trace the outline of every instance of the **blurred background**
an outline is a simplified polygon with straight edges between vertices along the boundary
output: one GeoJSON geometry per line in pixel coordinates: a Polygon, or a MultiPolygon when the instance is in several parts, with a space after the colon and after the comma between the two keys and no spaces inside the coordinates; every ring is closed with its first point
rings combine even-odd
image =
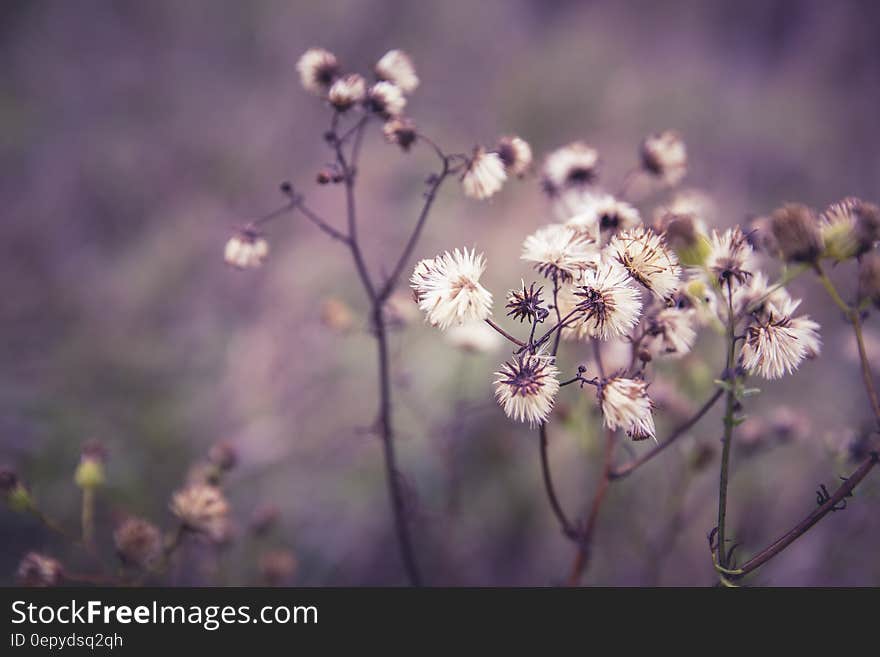
{"type": "MultiPolygon", "coordinates": [[[[306,48],[319,45],[337,53],[345,68],[367,74],[385,50],[402,47],[412,55],[422,81],[407,112],[450,153],[517,132],[541,154],[574,139],[585,139],[603,153],[602,181],[612,191],[637,160],[639,140],[649,132],[672,128],[685,136],[692,166],[684,185],[712,195],[715,226],[728,226],[794,199],[821,209],[849,194],[879,201],[880,11],[876,3],[770,0],[751,2],[346,1],[81,2],[8,0],[0,5],[0,145],[3,237],[0,241],[0,463],[16,468],[46,512],[71,529],[79,522],[79,494],[72,481],[82,442],[97,437],[108,447],[107,486],[99,495],[99,544],[110,555],[113,523],[132,512],[170,529],[169,497],[215,441],[230,440],[241,454],[227,489],[238,531],[231,542],[173,580],[182,584],[245,584],[259,581],[259,558],[267,549],[290,549],[300,565],[288,583],[310,585],[404,584],[386,497],[380,442],[363,429],[375,419],[375,352],[363,318],[366,305],[346,252],[297,216],[270,225],[271,257],[261,270],[240,272],[223,265],[223,245],[237,225],[284,203],[277,185],[291,179],[323,215],[341,226],[340,189],[313,185],[315,173],[330,157],[321,138],[329,110],[300,87],[294,63],[306,48]],[[247,532],[251,516],[268,503],[279,507],[279,525],[258,541],[247,532]]],[[[393,335],[395,415],[418,552],[429,583],[455,585],[546,585],[562,582],[574,555],[552,516],[541,484],[536,433],[507,421],[492,399],[491,376],[506,353],[464,354],[416,317],[393,335]]],[[[771,541],[815,507],[815,491],[853,470],[847,447],[869,418],[848,328],[812,281],[799,279],[791,289],[822,327],[824,354],[781,382],[762,382],[763,393],[745,409],[756,423],[734,449],[729,528],[743,557],[771,541]]],[[[716,411],[649,466],[613,486],[599,524],[587,583],[601,585],[705,585],[714,582],[705,536],[715,523],[718,454],[703,469],[693,465],[696,452],[718,446],[722,424],[716,411]]],[[[459,245],[485,251],[489,266],[483,280],[499,301],[530,272],[518,259],[521,239],[552,218],[535,180],[525,180],[483,204],[466,199],[455,181],[444,188],[415,255],[419,259],[459,245]]],[[[833,514],[753,578],[774,585],[879,585],[880,476],[862,483],[845,511],[833,514]]],[[[374,129],[366,140],[361,179],[362,234],[370,266],[378,272],[400,248],[418,212],[423,179],[437,166],[425,148],[404,156],[374,129]]],[[[551,457],[562,502],[573,516],[587,510],[601,463],[599,421],[590,395],[567,388],[551,432],[551,457]]],[[[11,584],[21,555],[35,548],[86,571],[90,562],[28,518],[0,509],[0,583],[11,584]]],[[[702,404],[724,359],[716,338],[706,333],[693,356],[660,369],[684,406],[702,404]]],[[[874,316],[866,324],[872,360],[880,364],[880,328],[874,316]]],[[[583,346],[567,345],[560,360],[573,368],[588,357],[583,346]]],[[[638,205],[648,219],[663,196],[642,189],[638,205]]],[[[842,265],[833,274],[844,290],[853,289],[854,273],[842,265]]],[[[621,460],[651,448],[640,442],[619,449],[621,460]]],[[[675,423],[675,412],[659,413],[660,436],[675,423]]]]}

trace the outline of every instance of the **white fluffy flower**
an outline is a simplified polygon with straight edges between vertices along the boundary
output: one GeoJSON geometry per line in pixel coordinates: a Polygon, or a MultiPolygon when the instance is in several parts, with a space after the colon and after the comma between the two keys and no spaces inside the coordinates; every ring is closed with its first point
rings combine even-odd
{"type": "Polygon", "coordinates": [[[564,316],[577,309],[578,313],[562,332],[564,337],[574,337],[578,339],[596,338],[606,340],[627,335],[639,321],[642,305],[639,291],[630,285],[628,274],[618,265],[610,263],[602,263],[594,270],[585,270],[582,279],[566,290],[564,298],[560,300],[560,310],[565,310],[564,316]]]}
{"type": "Polygon", "coordinates": [[[577,213],[566,221],[565,225],[599,242],[602,236],[607,236],[636,227],[641,224],[641,218],[637,209],[628,203],[616,199],[610,195],[605,194],[591,197],[584,202],[577,213]]]}
{"type": "Polygon", "coordinates": [[[393,83],[405,93],[410,94],[415,91],[420,82],[411,59],[406,53],[400,50],[395,49],[389,51],[380,58],[375,67],[375,72],[380,79],[393,83]]]}
{"type": "Polygon", "coordinates": [[[598,259],[598,252],[594,244],[568,227],[558,224],[551,224],[540,229],[524,240],[521,258],[533,264],[536,270],[549,279],[555,278],[560,282],[567,282],[579,277],[584,271],[595,267],[598,259]]]}
{"type": "Polygon", "coordinates": [[[467,196],[478,200],[482,200],[491,197],[501,189],[507,178],[504,165],[499,155],[493,152],[487,152],[481,147],[477,147],[462,177],[462,184],[464,192],[467,196]]]}
{"type": "Polygon", "coordinates": [[[804,359],[818,354],[821,345],[818,331],[819,325],[805,316],[794,319],[789,317],[773,318],[758,323],[747,328],[745,341],[742,348],[742,364],[747,370],[768,379],[776,379],[794,371],[804,359]]]}
{"type": "Polygon", "coordinates": [[[363,101],[366,95],[366,83],[363,77],[358,74],[350,74],[337,79],[331,86],[328,93],[328,99],[331,104],[337,111],[344,112],[354,105],[363,101]]]}
{"type": "Polygon", "coordinates": [[[648,396],[646,383],[639,379],[631,379],[615,376],[602,383],[598,389],[598,393],[606,427],[610,429],[624,429],[633,440],[640,440],[655,437],[655,427],[652,413],[653,407],[653,402],[648,396]]]}
{"type": "Polygon", "coordinates": [[[498,350],[503,345],[503,339],[499,333],[484,322],[478,321],[450,327],[443,335],[450,344],[463,351],[471,353],[490,353],[498,350]]]}
{"type": "Polygon", "coordinates": [[[184,526],[191,530],[207,534],[214,538],[220,538],[227,526],[229,507],[225,497],[220,489],[214,486],[205,484],[192,484],[178,491],[173,495],[170,506],[172,512],[184,526]]]}
{"type": "Polygon", "coordinates": [[[663,238],[647,228],[640,227],[614,236],[608,246],[609,253],[624,267],[632,278],[659,297],[666,298],[675,292],[679,282],[680,268],[676,256],[667,248],[663,238]]]}
{"type": "Polygon", "coordinates": [[[504,165],[507,172],[511,175],[522,177],[527,171],[532,163],[533,157],[532,150],[528,142],[517,136],[505,136],[499,140],[496,150],[504,165]]]}
{"type": "Polygon", "coordinates": [[[317,95],[323,95],[339,74],[339,66],[337,58],[329,51],[319,48],[310,48],[299,59],[296,66],[303,86],[307,91],[317,95]]]}
{"type": "Polygon", "coordinates": [[[243,230],[232,237],[227,241],[224,251],[224,259],[227,264],[240,269],[256,268],[262,265],[268,255],[269,248],[267,240],[250,230],[243,230]]]}
{"type": "Polygon", "coordinates": [[[447,252],[437,257],[420,261],[416,266],[411,278],[411,286],[419,306],[426,314],[427,321],[442,330],[471,321],[483,321],[491,315],[492,295],[478,282],[485,268],[485,260],[483,254],[477,255],[473,249],[469,252],[466,248],[462,250],[456,249],[451,253],[447,252]]]}
{"type": "Polygon", "coordinates": [[[695,327],[697,320],[696,311],[692,309],[681,309],[673,307],[663,309],[649,319],[646,336],[643,345],[653,357],[659,356],[680,357],[690,352],[696,340],[697,333],[695,327]]]}
{"type": "Polygon", "coordinates": [[[592,183],[596,180],[599,157],[596,149],[580,141],[571,143],[552,152],[546,157],[543,167],[543,183],[546,191],[552,195],[558,194],[568,187],[581,187],[592,183]]]}
{"type": "Polygon", "coordinates": [[[728,283],[733,290],[746,283],[752,275],[754,268],[752,248],[739,226],[721,232],[713,231],[709,242],[710,246],[708,255],[705,262],[705,266],[715,285],[721,287],[725,294],[728,283]]]}
{"type": "Polygon", "coordinates": [[[645,170],[661,179],[666,183],[672,185],[676,184],[685,176],[687,169],[687,153],[685,143],[678,134],[672,131],[665,131],[658,134],[651,135],[644,140],[642,146],[642,162],[645,170]]]}
{"type": "Polygon", "coordinates": [[[507,416],[515,421],[526,422],[533,426],[544,422],[551,412],[559,387],[558,376],[559,372],[550,356],[540,354],[534,355],[525,354],[505,363],[495,375],[495,396],[507,416]]]}
{"type": "Polygon", "coordinates": [[[368,108],[386,120],[400,115],[405,107],[406,103],[406,98],[400,88],[391,82],[385,81],[379,81],[372,85],[367,93],[368,108]]]}

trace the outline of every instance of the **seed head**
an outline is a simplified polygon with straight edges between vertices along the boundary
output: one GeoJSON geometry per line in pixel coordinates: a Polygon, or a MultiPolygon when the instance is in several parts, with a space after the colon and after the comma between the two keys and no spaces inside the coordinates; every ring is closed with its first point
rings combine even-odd
{"type": "Polygon", "coordinates": [[[642,165],[645,171],[659,178],[669,185],[675,185],[685,176],[687,169],[687,154],[684,142],[680,136],[674,131],[665,131],[658,134],[651,135],[643,141],[641,149],[642,165]]]}
{"type": "Polygon", "coordinates": [[[783,259],[790,262],[802,262],[809,263],[816,262],[823,251],[823,243],[818,221],[812,210],[805,205],[792,203],[788,203],[773,212],[770,218],[770,228],[776,244],[783,259]]]}

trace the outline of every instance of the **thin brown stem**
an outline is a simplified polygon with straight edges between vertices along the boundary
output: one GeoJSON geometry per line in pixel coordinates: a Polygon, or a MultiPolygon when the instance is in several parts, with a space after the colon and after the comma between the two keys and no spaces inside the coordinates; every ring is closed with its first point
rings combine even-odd
{"type": "Polygon", "coordinates": [[[872,452],[869,456],[824,503],[808,515],[794,527],[758,553],[738,569],[726,573],[728,578],[736,578],[741,577],[757,569],[775,557],[811,528],[829,513],[835,510],[840,502],[851,495],[854,489],[880,461],[880,455],[876,452],[872,452]]]}
{"type": "Polygon", "coordinates": [[[576,541],[579,535],[574,525],[570,522],[561,505],[557,496],[553,482],[548,457],[548,443],[546,423],[542,423],[539,428],[539,441],[542,472],[545,489],[553,512],[557,519],[564,535],[576,541]]]}
{"type": "Polygon", "coordinates": [[[606,429],[604,461],[600,480],[580,536],[578,548],[567,582],[569,586],[578,586],[585,572],[589,565],[592,553],[592,543],[601,509],[606,497],[611,481],[610,473],[613,461],[615,442],[615,431],[611,429],[606,429]]]}
{"type": "Polygon", "coordinates": [[[527,344],[511,335],[492,320],[487,318],[485,321],[486,323],[506,339],[522,348],[527,347],[527,344]]]}
{"type": "Polygon", "coordinates": [[[661,453],[694,426],[715,404],[724,395],[724,390],[719,387],[715,392],[694,415],[673,430],[671,434],[663,441],[641,456],[622,465],[612,468],[609,475],[612,480],[625,477],[661,453]]]}

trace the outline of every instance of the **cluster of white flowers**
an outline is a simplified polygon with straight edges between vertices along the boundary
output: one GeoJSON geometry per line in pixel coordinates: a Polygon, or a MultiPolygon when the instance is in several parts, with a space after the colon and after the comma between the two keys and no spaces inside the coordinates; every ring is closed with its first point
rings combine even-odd
{"type": "MultiPolygon", "coordinates": [[[[500,330],[514,345],[514,358],[501,366],[494,379],[496,398],[509,418],[534,425],[548,421],[561,385],[557,351],[558,338],[576,342],[606,341],[631,347],[630,363],[611,373],[587,378],[585,366],[567,383],[593,384],[606,427],[625,431],[634,441],[655,436],[653,404],[648,392],[652,360],[682,358],[694,350],[701,328],[735,329],[739,372],[774,379],[795,371],[804,360],[818,356],[821,346],[818,323],[796,312],[801,304],[780,284],[772,284],[759,267],[760,255],[753,249],[754,237],[738,227],[708,231],[714,205],[704,193],[680,191],[654,209],[652,225],[644,223],[639,208],[597,187],[599,153],[580,140],[550,153],[544,160],[541,183],[552,203],[555,220],[524,238],[521,256],[545,282],[522,284],[507,295],[508,317],[529,324],[529,337],[520,340],[500,330]]],[[[418,263],[411,279],[415,296],[430,323],[443,329],[490,318],[492,296],[477,282],[484,269],[484,256],[459,250],[418,263]]],[[[803,262],[821,252],[832,258],[864,254],[874,207],[850,198],[815,216],[815,232],[804,236],[800,206],[786,206],[778,215],[775,238],[797,243],[778,247],[803,262]]],[[[477,149],[463,178],[469,194],[483,199],[498,190],[507,175],[522,175],[513,153],[521,149],[531,161],[531,148],[506,137],[494,151],[477,149]]],[[[686,149],[678,134],[666,132],[647,138],[642,145],[642,171],[675,186],[687,169],[686,149]]],[[[487,325],[469,325],[461,334],[469,348],[480,351],[487,325]]]]}

